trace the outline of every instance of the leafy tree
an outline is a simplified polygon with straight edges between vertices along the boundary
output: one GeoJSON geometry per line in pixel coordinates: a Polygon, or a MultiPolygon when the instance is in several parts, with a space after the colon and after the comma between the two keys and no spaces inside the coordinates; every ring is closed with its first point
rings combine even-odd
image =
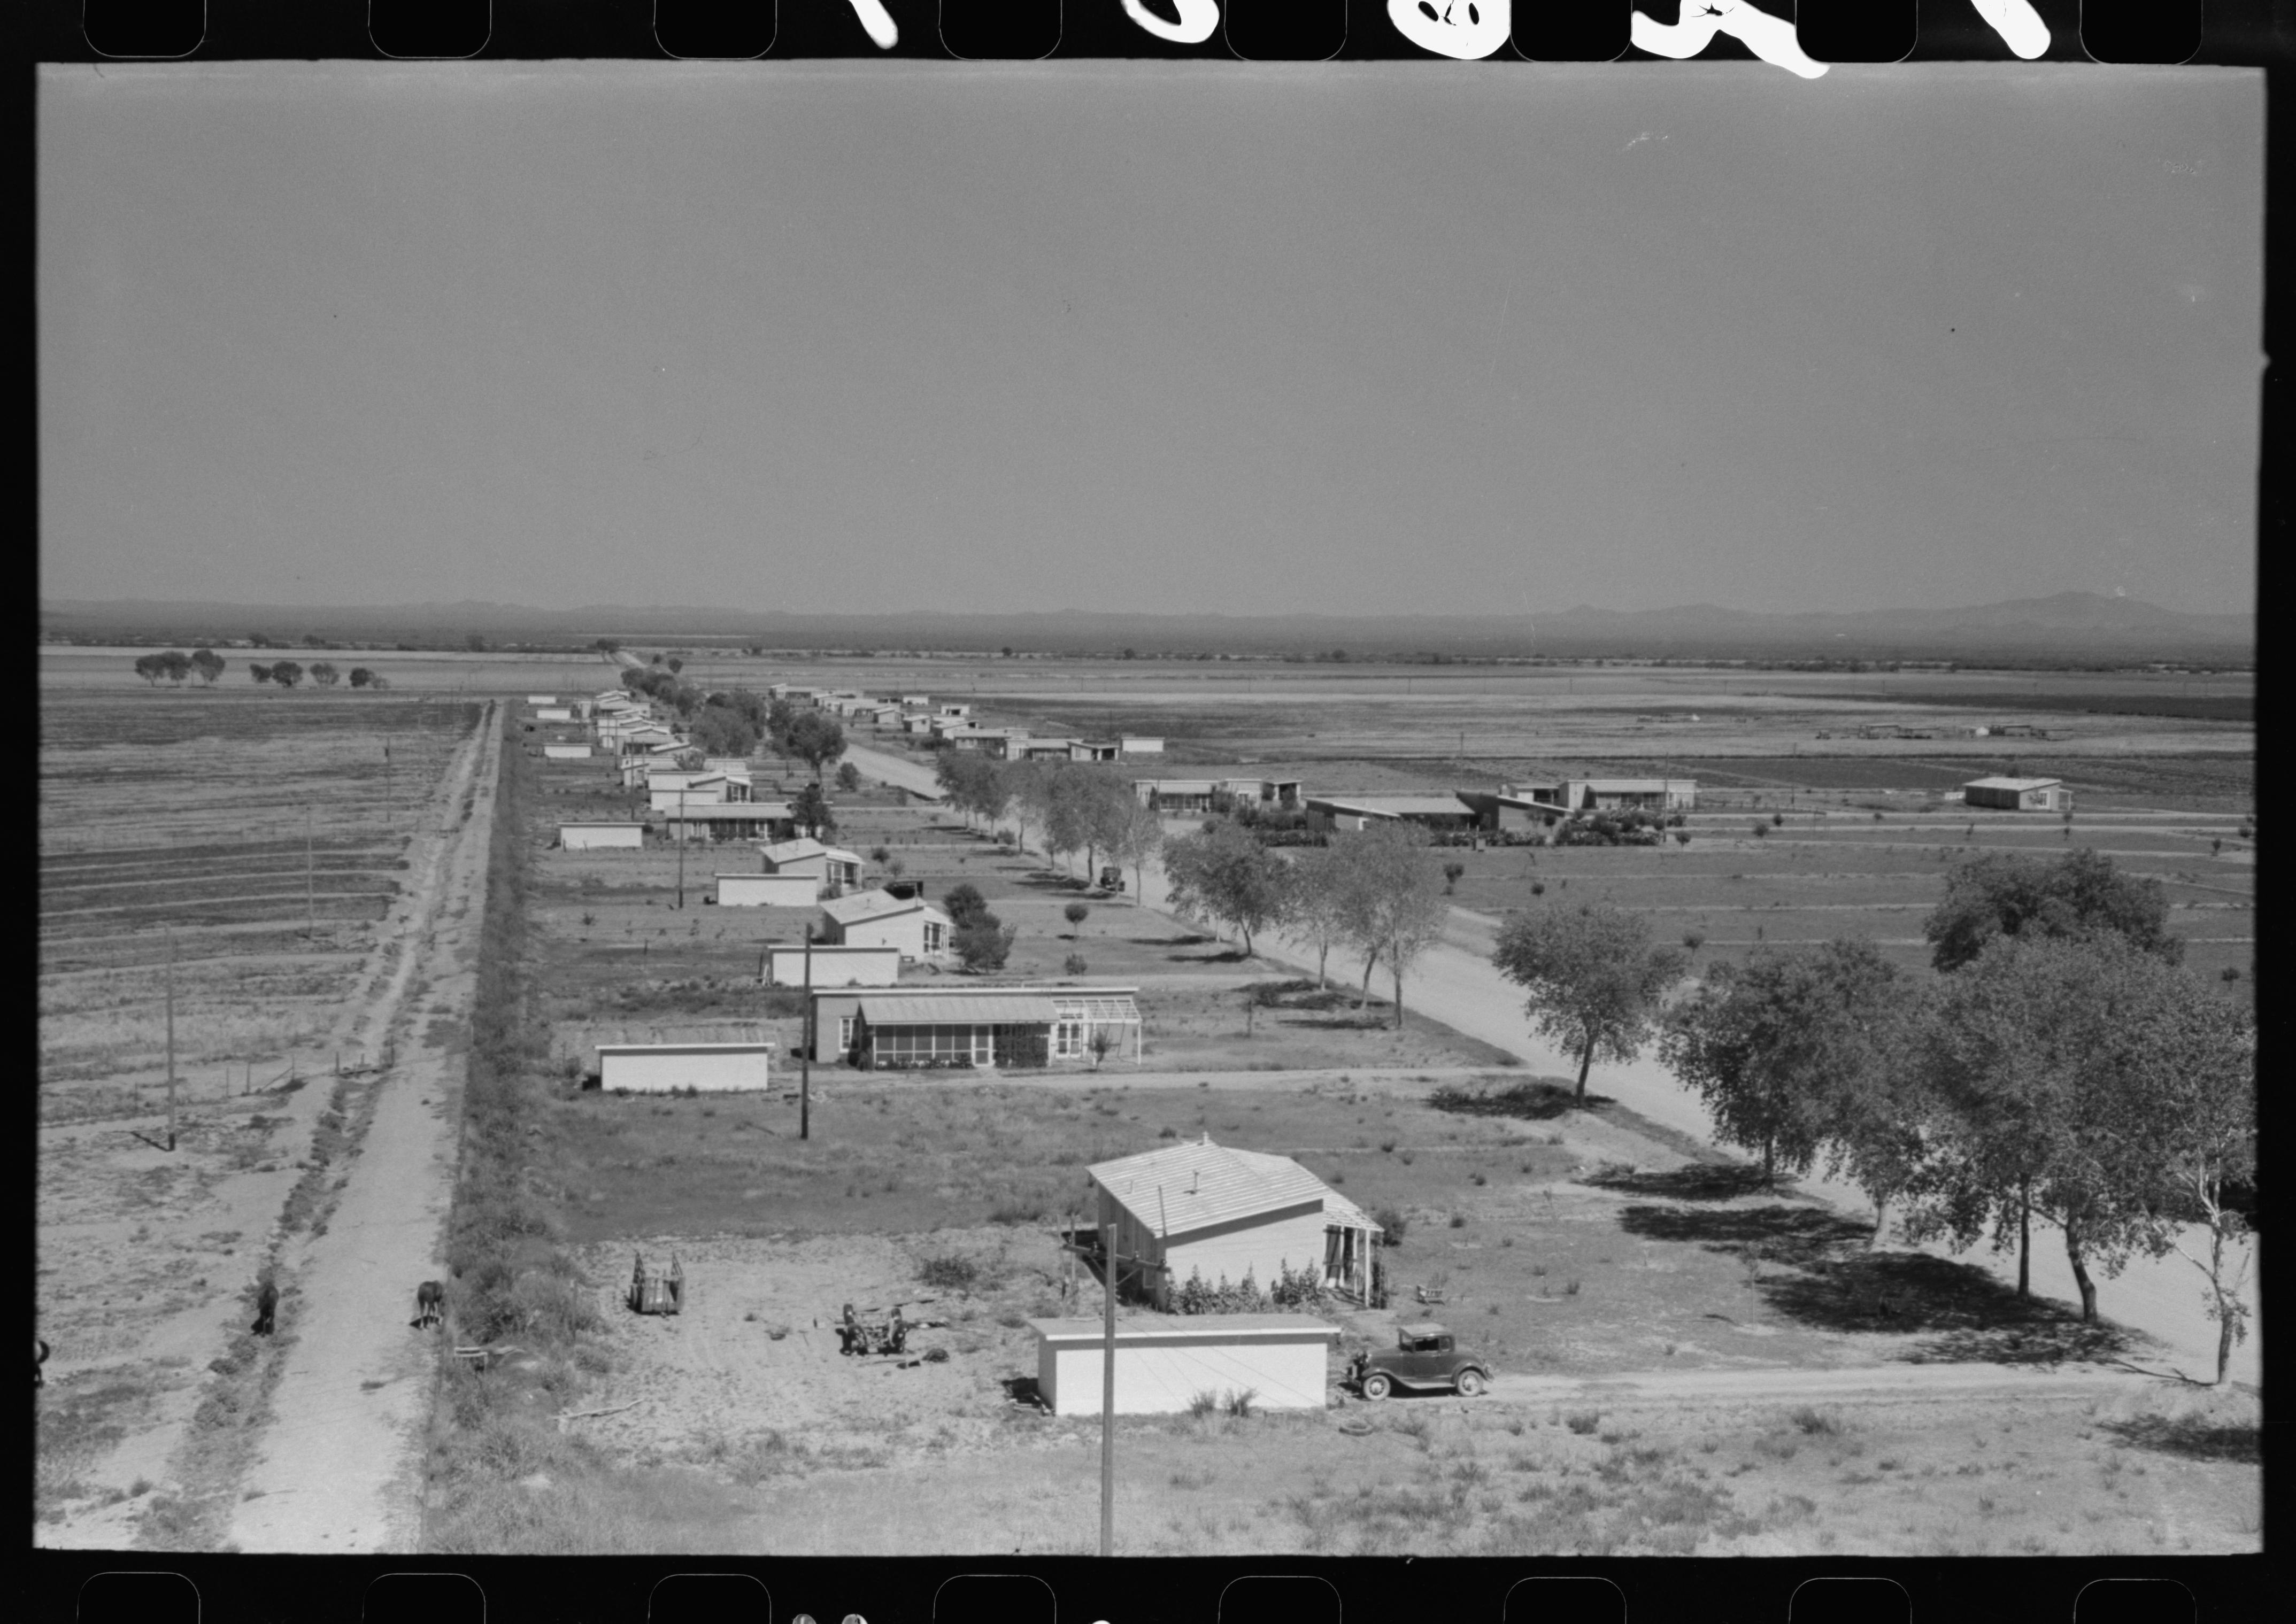
{"type": "Polygon", "coordinates": [[[996,782],[1006,792],[1008,811],[1017,828],[1019,849],[1026,851],[1029,827],[1033,823],[1042,829],[1049,824],[1052,810],[1051,773],[1043,763],[1023,760],[997,763],[996,782]]]}
{"type": "Polygon", "coordinates": [[[350,685],[355,689],[364,689],[369,687],[373,680],[374,674],[371,669],[364,666],[354,666],[348,674],[350,685]]]}
{"type": "Polygon", "coordinates": [[[250,661],[249,669],[251,679],[259,685],[271,681],[274,667],[268,665],[250,661]]]}
{"type": "Polygon", "coordinates": [[[1210,824],[1203,832],[1168,842],[1163,849],[1163,866],[1169,883],[1171,901],[1177,909],[1225,925],[1241,936],[1245,957],[1252,955],[1254,933],[1281,924],[1290,907],[1292,867],[1236,824],[1223,820],[1210,824]]]}
{"type": "Polygon", "coordinates": [[[188,656],[179,650],[164,651],[159,657],[163,675],[171,684],[179,686],[193,673],[194,667],[188,656]]]}
{"type": "Polygon", "coordinates": [[[1078,939],[1082,926],[1091,912],[1090,906],[1081,902],[1070,902],[1062,909],[1063,917],[1071,926],[1071,940],[1078,939]]]}
{"type": "Polygon", "coordinates": [[[291,660],[275,663],[271,668],[271,679],[275,684],[283,688],[292,689],[299,682],[304,673],[303,667],[298,663],[291,660]]]}
{"type": "Polygon", "coordinates": [[[226,660],[211,648],[203,646],[193,650],[189,657],[190,664],[205,685],[211,687],[227,668],[226,660]]]}
{"type": "Polygon", "coordinates": [[[969,882],[962,882],[950,889],[942,898],[941,908],[956,927],[963,928],[986,920],[993,925],[996,918],[988,912],[985,900],[977,886],[969,882]]]}
{"type": "Polygon", "coordinates": [[[825,765],[843,755],[847,745],[842,727],[835,719],[817,711],[798,714],[789,725],[784,754],[808,764],[818,785],[825,765]]]}
{"type": "Polygon", "coordinates": [[[1120,819],[1113,822],[1108,836],[1108,855],[1117,865],[1131,867],[1134,877],[1134,905],[1144,905],[1143,894],[1144,862],[1159,854],[1164,840],[1162,820],[1156,810],[1128,794],[1128,802],[1120,819]]]}
{"type": "Polygon", "coordinates": [[[339,682],[340,673],[332,662],[322,661],[314,663],[309,669],[309,673],[314,681],[323,687],[332,688],[339,682]]]}
{"type": "Polygon", "coordinates": [[[2151,1058],[2121,1029],[2159,996],[2159,980],[2179,972],[2116,935],[2053,937],[1999,936],[1942,987],[1923,1033],[1920,1061],[1938,1106],[1913,1233],[1946,1235],[1965,1246],[1990,1229],[1997,1247],[2019,1246],[2019,1294],[2030,1294],[2030,1220],[2035,1213],[2060,1226],[2087,1322],[2096,1318],[2092,1263],[2108,1276],[2117,1273],[2134,1247],[2157,1243],[2164,1222],[2157,1206],[2157,1148],[2139,1142],[2158,1128],[2157,1117],[2142,1107],[2149,1084],[2131,1071],[2151,1058]]]}
{"type": "Polygon", "coordinates": [[[165,673],[165,665],[160,654],[155,652],[138,656],[133,663],[135,674],[146,681],[154,689],[165,673]]]}
{"type": "MultiPolygon", "coordinates": [[[[1329,846],[1300,848],[1289,854],[1293,871],[1292,908],[1286,924],[1292,932],[1318,951],[1318,990],[1328,984],[1328,958],[1332,948],[1351,939],[1350,910],[1354,900],[1348,891],[1349,876],[1342,871],[1346,848],[1329,846]]],[[[1366,960],[1366,990],[1371,966],[1366,960]]]]}
{"type": "Polygon", "coordinates": [[[849,792],[858,791],[861,787],[861,777],[857,766],[849,761],[840,764],[836,773],[836,781],[840,789],[849,792]]]}
{"type": "Polygon", "coordinates": [[[1591,1061],[1598,1055],[1620,1064],[1636,1058],[1652,1030],[1653,1014],[1661,993],[1682,974],[1685,960],[1679,949],[1654,945],[1645,918],[1603,902],[1570,909],[1542,909],[1511,918],[1500,933],[1493,961],[1505,975],[1527,989],[1527,1009],[1539,1035],[1579,1055],[1577,1098],[1584,1100],[1591,1061]]]}
{"type": "Polygon", "coordinates": [[[804,785],[791,803],[792,821],[808,835],[817,838],[835,834],[836,825],[832,809],[821,787],[817,783],[804,785]]]}
{"type": "Polygon", "coordinates": [[[757,735],[748,718],[734,706],[706,704],[691,724],[690,734],[693,741],[710,755],[746,757],[756,745],[757,735]]]}
{"type": "Polygon", "coordinates": [[[681,673],[684,667],[684,661],[680,657],[671,657],[665,662],[668,669],[674,674],[681,673]]]}
{"type": "Polygon", "coordinates": [[[1403,977],[1411,965],[1439,935],[1448,910],[1437,889],[1439,871],[1419,828],[1398,822],[1385,822],[1337,841],[1347,933],[1365,957],[1365,1002],[1374,966],[1385,961],[1392,975],[1398,1030],[1404,1024],[1403,977]]]}
{"type": "Polygon", "coordinates": [[[1721,1139],[1761,1152],[1765,1182],[1773,1182],[1780,1164],[1793,1174],[1807,1172],[1828,1142],[1847,1138],[1869,1152],[1859,1163],[1873,1173],[1878,1236],[1890,1196],[1906,1182],[1911,1170],[1882,1152],[1901,1147],[1890,1133],[1901,1119],[1890,1086],[1901,992],[1898,972],[1869,943],[1840,940],[1809,947],[1759,951],[1741,967],[1718,965],[1699,996],[1666,1023],[1660,1047],[1667,1065],[1706,1102],[1721,1139]]]}
{"type": "Polygon", "coordinates": [[[2120,934],[2137,948],[2173,964],[2181,961],[2184,943],[2167,931],[2168,903],[2160,882],[2119,873],[2110,859],[2088,848],[2079,848],[2047,861],[2006,853],[1982,854],[1956,864],[1947,875],[1946,894],[1923,924],[1936,969],[1950,972],[1976,960],[1997,936],[2079,937],[2104,933],[2120,934]]]}
{"type": "Polygon", "coordinates": [[[480,632],[473,631],[466,634],[466,646],[470,651],[483,652],[488,649],[488,641],[480,632]]]}
{"type": "Polygon", "coordinates": [[[1017,937],[1017,927],[1001,927],[994,914],[984,914],[979,923],[953,930],[950,943],[964,968],[977,973],[1002,969],[1017,937]]]}
{"type": "Polygon", "coordinates": [[[1456,882],[1465,874],[1466,869],[1464,863],[1454,861],[1445,863],[1442,868],[1445,896],[1455,894],[1456,882]]]}
{"type": "Polygon", "coordinates": [[[387,690],[391,685],[386,675],[377,673],[372,676],[370,685],[376,691],[387,690]]]}

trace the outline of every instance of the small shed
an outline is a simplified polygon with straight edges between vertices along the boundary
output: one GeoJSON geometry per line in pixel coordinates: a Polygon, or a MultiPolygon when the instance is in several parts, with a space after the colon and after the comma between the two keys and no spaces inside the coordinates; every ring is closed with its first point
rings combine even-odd
{"type": "Polygon", "coordinates": [[[546,744],[542,747],[545,759],[556,760],[588,760],[591,756],[593,748],[587,743],[546,744]]]}
{"type": "Polygon", "coordinates": [[[819,900],[820,882],[816,876],[800,873],[719,873],[715,876],[717,883],[717,905],[729,907],[811,907],[819,900]]]}
{"type": "Polygon", "coordinates": [[[570,722],[575,719],[570,706],[550,706],[537,708],[535,714],[537,721],[549,722],[570,722]]]}
{"type": "Polygon", "coordinates": [[[761,850],[761,861],[765,872],[777,874],[809,874],[816,877],[830,894],[838,894],[859,885],[863,859],[853,852],[827,845],[808,836],[769,844],[761,850]]]}
{"type": "Polygon", "coordinates": [[[954,926],[947,914],[919,898],[896,898],[878,888],[826,901],[822,910],[823,939],[833,944],[896,946],[906,959],[938,959],[947,954],[954,926]]]}
{"type": "Polygon", "coordinates": [[[2060,779],[2039,778],[1988,777],[1968,782],[1964,787],[1964,800],[1968,806],[2010,811],[2070,811],[2073,795],[2060,779]]]}
{"type": "Polygon", "coordinates": [[[664,1094],[691,1089],[698,1092],[763,1091],[770,1087],[768,1063],[774,1043],[753,1041],[641,1044],[600,1044],[596,1049],[602,1089],[664,1094]]]}
{"type": "MultiPolygon", "coordinates": [[[[1275,1313],[1119,1319],[1114,1339],[1114,1409],[1122,1414],[1185,1413],[1200,1394],[1211,1393],[1218,1400],[1250,1390],[1254,1404],[1270,1409],[1324,1409],[1329,1400],[1330,1355],[1338,1328],[1305,1314],[1275,1313]]],[[[1038,1338],[1037,1387],[1042,1400],[1055,1416],[1096,1415],[1102,1407],[1108,1343],[1103,1319],[1047,1317],[1027,1321],[1038,1338]]]]}
{"type": "Polygon", "coordinates": [[[1165,753],[1165,741],[1161,737],[1126,736],[1120,739],[1121,751],[1126,759],[1148,755],[1161,755],[1165,753]]]}
{"type": "MultiPolygon", "coordinates": [[[[809,952],[811,983],[815,988],[890,987],[898,983],[900,955],[897,948],[871,946],[828,946],[816,943],[809,952]]],[[[798,988],[806,984],[808,953],[803,944],[774,943],[765,950],[765,984],[798,988]]],[[[840,1051],[832,1047],[814,1058],[833,1057],[840,1051]]]]}
{"type": "Polygon", "coordinates": [[[553,694],[539,694],[529,693],[526,697],[527,703],[535,706],[550,706],[557,703],[556,697],[553,694]]]}
{"type": "Polygon", "coordinates": [[[564,850],[627,849],[643,849],[645,826],[643,822],[600,822],[562,823],[559,829],[559,845],[564,850]]]}

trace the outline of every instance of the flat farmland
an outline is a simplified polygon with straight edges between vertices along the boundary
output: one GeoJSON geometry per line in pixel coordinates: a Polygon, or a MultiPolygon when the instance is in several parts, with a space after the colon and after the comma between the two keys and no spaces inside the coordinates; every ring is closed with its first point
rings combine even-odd
{"type": "MultiPolygon", "coordinates": [[[[250,663],[332,661],[347,673],[353,665],[365,665],[388,679],[393,695],[434,696],[462,694],[485,698],[546,691],[562,698],[587,696],[618,685],[619,666],[603,655],[472,652],[343,647],[218,648],[229,665],[213,691],[270,693],[253,685],[248,668],[250,663]]],[[[68,691],[144,692],[144,685],[132,673],[135,657],[152,651],[151,647],[43,645],[39,649],[40,681],[44,695],[68,691]]],[[[195,682],[179,691],[200,692],[195,682]]],[[[188,651],[193,643],[175,645],[188,651]]]]}

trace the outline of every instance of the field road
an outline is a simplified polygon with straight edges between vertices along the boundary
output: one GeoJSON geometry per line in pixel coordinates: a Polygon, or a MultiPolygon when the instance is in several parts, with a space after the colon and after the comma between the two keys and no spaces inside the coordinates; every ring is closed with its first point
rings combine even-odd
{"type": "Polygon", "coordinates": [[[1801,1403],[1852,1399],[1962,1400],[1975,1392],[1998,1392],[2005,1397],[2102,1393],[2145,1378],[2124,1367],[2084,1363],[2049,1367],[1942,1362],[1931,1365],[1898,1364],[1877,1367],[1660,1371],[1589,1378],[1495,1374],[1488,1392],[1491,1399],[1517,1403],[1630,1403],[1693,1400],[1714,1403],[1774,1400],[1801,1403]]]}
{"type": "Polygon", "coordinates": [[[435,1336],[410,1329],[415,1285],[445,1273],[437,1260],[453,1183],[464,1073],[463,1045],[435,1042],[432,1022],[443,1019],[466,1035],[474,988],[501,741],[499,702],[492,703],[454,766],[447,836],[422,885],[402,939],[406,945],[378,1017],[395,1040],[396,1064],[377,1083],[373,1113],[324,1231],[281,1259],[281,1278],[297,1288],[281,1325],[294,1336],[227,1538],[245,1552],[403,1552],[416,1549],[420,1531],[422,1452],[439,1357],[435,1336]]]}
{"type": "MultiPolygon", "coordinates": [[[[1493,932],[1485,916],[1467,916],[1425,954],[1405,981],[1406,1012],[1423,1013],[1464,1033],[1517,1055],[1538,1074],[1576,1078],[1577,1063],[1529,1032],[1521,992],[1501,975],[1487,957],[1493,932]]],[[[2099,1313],[2159,1339],[2169,1351],[2162,1363],[2204,1380],[2214,1375],[2216,1326],[2203,1316],[2204,1278],[2192,1264],[2174,1253],[2161,1259],[2133,1258],[2119,1276],[2097,1280],[2099,1313]]],[[[1713,1145],[1713,1124],[1703,1105],[1647,1051],[1642,1059],[1625,1065],[1596,1063],[1588,1089],[1609,1097],[1645,1119],[1713,1145]]],[[[2031,1252],[2034,1291],[2062,1302],[2078,1303],[2079,1294],[2057,1231],[2037,1221],[2031,1252]]],[[[2236,1381],[2260,1384],[2262,1356],[2256,1269],[2251,1264],[2244,1295],[2251,1309],[2250,1336],[2233,1354],[2230,1375],[2236,1381]]],[[[849,747],[849,755],[863,773],[908,788],[919,776],[930,784],[931,768],[883,752],[849,747]]],[[[1798,1190],[1835,1204],[1849,1215],[1871,1219],[1871,1205],[1859,1190],[1813,1177],[1798,1182],[1798,1190]]],[[[1260,958],[1313,971],[1314,950],[1275,934],[1262,934],[1253,943],[1260,958]]],[[[1959,1256],[2013,1281],[2015,1256],[1980,1246],[1959,1256]]],[[[1149,868],[1141,901],[1152,910],[1168,911],[1161,873],[1149,868]]],[[[1362,965],[1333,953],[1333,978],[1361,977],[1362,965]]],[[[1374,988],[1392,994],[1391,982],[1382,974],[1374,988]]],[[[1170,822],[1168,833],[1186,833],[1191,825],[1170,822]]],[[[2188,1234],[2185,1245],[2197,1253],[2199,1243],[2188,1234]]]]}

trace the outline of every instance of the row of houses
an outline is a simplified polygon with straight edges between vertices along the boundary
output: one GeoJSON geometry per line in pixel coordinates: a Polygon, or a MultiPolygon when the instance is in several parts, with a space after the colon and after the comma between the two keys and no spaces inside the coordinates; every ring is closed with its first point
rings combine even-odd
{"type": "Polygon", "coordinates": [[[1164,753],[1164,739],[1156,737],[1135,736],[1097,739],[1034,735],[1026,728],[982,726],[974,721],[970,702],[935,702],[927,695],[903,695],[897,700],[873,698],[856,690],[822,690],[777,683],[767,690],[772,697],[827,712],[846,720],[882,729],[897,729],[906,736],[945,739],[951,747],[999,760],[1054,760],[1105,763],[1164,753]]]}
{"type": "Polygon", "coordinates": [[[1631,809],[1658,812],[1686,812],[1695,807],[1696,779],[1566,778],[1546,782],[1501,783],[1496,792],[1458,791],[1452,795],[1306,795],[1299,779],[1233,777],[1229,779],[1147,779],[1134,780],[1134,792],[1143,804],[1183,815],[1244,805],[1304,812],[1311,828],[1357,831],[1382,822],[1404,821],[1441,830],[1517,830],[1548,825],[1578,812],[1631,809]]]}

